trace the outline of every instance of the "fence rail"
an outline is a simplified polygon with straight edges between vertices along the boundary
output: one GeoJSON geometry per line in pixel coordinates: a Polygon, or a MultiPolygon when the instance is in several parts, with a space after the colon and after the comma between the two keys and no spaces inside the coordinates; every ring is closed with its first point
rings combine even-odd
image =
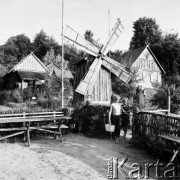
{"type": "Polygon", "coordinates": [[[147,112],[138,112],[138,113],[134,115],[134,122],[133,135],[146,136],[156,136],[161,134],[165,135],[169,135],[180,136],[180,116],[176,115],[171,115],[173,114],[168,115],[158,112],[151,112],[145,111],[147,112]]]}
{"type": "Polygon", "coordinates": [[[60,117],[64,116],[64,112],[63,111],[55,112],[57,111],[53,111],[51,112],[37,112],[29,113],[25,112],[16,114],[17,113],[13,114],[0,114],[0,121],[1,123],[1,119],[5,119],[6,117],[6,119],[25,118],[40,118],[55,117],[60,117]]]}

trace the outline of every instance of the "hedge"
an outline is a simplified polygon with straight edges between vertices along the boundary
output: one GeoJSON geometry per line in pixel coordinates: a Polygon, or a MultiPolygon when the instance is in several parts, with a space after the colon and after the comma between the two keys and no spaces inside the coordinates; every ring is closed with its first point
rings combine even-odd
{"type": "Polygon", "coordinates": [[[105,125],[108,121],[108,118],[109,106],[97,105],[78,105],[74,110],[73,115],[72,113],[72,118],[74,121],[76,128],[78,131],[90,136],[104,136],[108,134],[105,131],[105,125]]]}

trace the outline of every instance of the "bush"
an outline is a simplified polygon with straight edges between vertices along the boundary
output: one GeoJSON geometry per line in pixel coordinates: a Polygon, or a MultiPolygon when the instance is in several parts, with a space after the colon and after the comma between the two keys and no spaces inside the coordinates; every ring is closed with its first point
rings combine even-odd
{"type": "Polygon", "coordinates": [[[26,88],[22,90],[22,97],[24,101],[30,100],[32,98],[33,94],[30,88],[26,88]]]}
{"type": "Polygon", "coordinates": [[[72,119],[74,120],[77,129],[85,134],[89,135],[90,136],[101,136],[106,135],[105,128],[105,122],[106,124],[108,120],[108,116],[109,106],[91,105],[83,105],[83,104],[80,106],[75,108],[75,109],[72,115],[72,119]]]}
{"type": "Polygon", "coordinates": [[[22,90],[18,89],[13,90],[11,92],[10,99],[12,102],[21,103],[23,102],[22,94],[22,90]]]}
{"type": "Polygon", "coordinates": [[[48,100],[44,98],[40,97],[42,98],[38,98],[37,103],[37,105],[42,107],[43,108],[47,108],[48,106],[48,100]]]}
{"type": "Polygon", "coordinates": [[[18,89],[16,89],[14,90],[4,91],[0,92],[0,104],[3,105],[9,102],[22,103],[23,101],[22,95],[22,91],[18,89]]]}
{"type": "Polygon", "coordinates": [[[11,93],[10,91],[1,91],[0,94],[0,105],[4,105],[8,99],[11,93]]]}

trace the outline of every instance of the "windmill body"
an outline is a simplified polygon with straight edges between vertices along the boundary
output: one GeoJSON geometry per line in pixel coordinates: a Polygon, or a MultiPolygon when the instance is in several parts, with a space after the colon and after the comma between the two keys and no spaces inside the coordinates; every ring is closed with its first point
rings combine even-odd
{"type": "Polygon", "coordinates": [[[112,93],[112,89],[111,76],[115,76],[121,79],[123,82],[128,83],[131,77],[130,73],[126,71],[124,66],[118,62],[106,56],[107,53],[111,48],[118,38],[123,29],[120,20],[118,19],[107,41],[103,47],[96,46],[85,39],[73,30],[68,25],[68,30],[64,36],[67,40],[76,45],[82,48],[91,55],[91,56],[76,63],[76,72],[75,83],[74,102],[83,101],[87,99],[95,103],[110,103],[112,93]]]}

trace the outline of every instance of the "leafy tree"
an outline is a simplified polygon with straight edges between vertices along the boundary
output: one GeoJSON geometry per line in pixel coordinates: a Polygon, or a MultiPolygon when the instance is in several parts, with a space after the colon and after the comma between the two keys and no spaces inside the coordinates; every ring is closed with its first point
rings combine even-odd
{"type": "Polygon", "coordinates": [[[94,42],[93,36],[94,36],[93,32],[90,30],[86,30],[84,35],[85,39],[92,43],[94,42]]]}
{"type": "Polygon", "coordinates": [[[18,60],[19,61],[24,57],[30,53],[32,49],[32,46],[29,38],[23,34],[21,34],[19,35],[10,37],[5,44],[6,45],[1,46],[1,50],[3,50],[3,51],[6,55],[10,55],[16,57],[18,60]]]}
{"type": "Polygon", "coordinates": [[[156,20],[152,18],[148,18],[144,17],[139,19],[133,23],[134,34],[131,40],[130,45],[130,49],[134,49],[142,47],[146,45],[146,43],[154,44],[159,42],[161,39],[162,32],[161,31],[159,28],[159,25],[157,25],[156,20]]]}
{"type": "Polygon", "coordinates": [[[55,39],[51,36],[52,37],[48,37],[47,45],[48,49],[49,50],[53,49],[54,50],[54,54],[57,56],[59,53],[60,55],[62,50],[61,47],[55,39]]]}
{"type": "Polygon", "coordinates": [[[177,76],[180,72],[179,68],[180,66],[180,40],[177,33],[173,34],[167,34],[163,36],[160,42],[156,44],[152,44],[151,47],[152,50],[155,55],[164,69],[165,69],[166,73],[166,77],[177,76]]]}
{"type": "Polygon", "coordinates": [[[48,50],[48,41],[49,43],[48,38],[49,38],[43,30],[42,30],[37,34],[36,35],[34,39],[33,44],[34,52],[37,57],[42,60],[43,58],[46,54],[48,50]]]}
{"type": "Polygon", "coordinates": [[[0,64],[0,78],[4,76],[8,71],[7,67],[4,66],[0,64]]]}
{"type": "Polygon", "coordinates": [[[52,63],[53,61],[55,64],[55,60],[56,58],[54,52],[54,51],[52,48],[49,52],[48,50],[46,54],[43,59],[43,60],[46,66],[52,63]]]}
{"type": "Polygon", "coordinates": [[[121,61],[121,59],[123,52],[120,50],[116,50],[114,51],[110,51],[107,53],[107,57],[108,56],[115,60],[119,62],[121,61]]]}
{"type": "Polygon", "coordinates": [[[69,67],[71,71],[74,71],[75,69],[74,63],[86,57],[87,55],[84,51],[80,50],[79,50],[73,46],[72,46],[65,44],[64,49],[65,53],[64,51],[64,59],[68,61],[69,63],[69,67]]]}
{"type": "Polygon", "coordinates": [[[5,52],[0,52],[0,63],[5,69],[10,70],[14,65],[18,63],[18,59],[14,56],[3,53],[5,52]]]}

